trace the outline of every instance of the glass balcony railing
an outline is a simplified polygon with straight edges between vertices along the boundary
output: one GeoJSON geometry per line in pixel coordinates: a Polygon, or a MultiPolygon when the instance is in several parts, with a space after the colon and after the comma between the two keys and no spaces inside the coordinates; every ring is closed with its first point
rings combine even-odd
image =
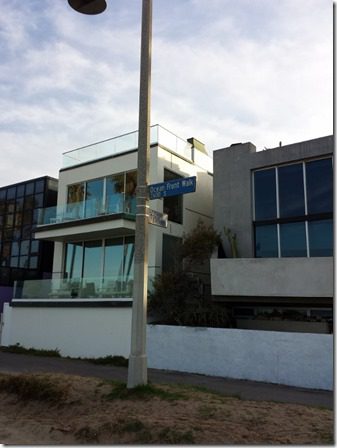
{"type": "MultiPolygon", "coordinates": [[[[99,142],[63,153],[63,168],[74,166],[83,163],[114,155],[121,154],[128,151],[137,149],[138,145],[138,131],[134,131],[123,135],[99,142]]],[[[182,156],[192,161],[192,145],[185,140],[177,136],[159,125],[155,125],[151,127],[150,142],[152,144],[159,144],[167,148],[178,155],[182,156]]]]}
{"type": "Polygon", "coordinates": [[[39,211],[37,226],[47,225],[90,218],[106,215],[110,215],[124,213],[133,216],[136,214],[136,196],[125,197],[123,193],[110,196],[106,200],[104,204],[102,200],[93,199],[45,208],[39,211]]]}
{"type": "Polygon", "coordinates": [[[38,299],[108,299],[132,298],[133,290],[133,280],[129,278],[127,279],[119,276],[117,277],[97,278],[54,279],[33,280],[19,281],[15,282],[13,299],[27,299],[31,300],[38,299]]]}

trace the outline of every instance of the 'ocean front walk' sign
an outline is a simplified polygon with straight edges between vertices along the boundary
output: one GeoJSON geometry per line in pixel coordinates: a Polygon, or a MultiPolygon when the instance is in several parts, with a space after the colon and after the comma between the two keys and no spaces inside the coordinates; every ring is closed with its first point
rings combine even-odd
{"type": "Polygon", "coordinates": [[[188,193],[195,192],[196,188],[196,176],[191,177],[182,178],[171,180],[164,182],[153,184],[148,185],[149,191],[149,196],[150,200],[155,199],[172,196],[181,195],[188,193]]]}

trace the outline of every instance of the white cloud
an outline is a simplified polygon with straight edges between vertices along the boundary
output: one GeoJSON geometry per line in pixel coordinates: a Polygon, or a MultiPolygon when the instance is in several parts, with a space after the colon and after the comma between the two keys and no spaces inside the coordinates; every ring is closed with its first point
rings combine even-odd
{"type": "MultiPolygon", "coordinates": [[[[210,150],[225,147],[234,142],[252,141],[259,148],[277,146],[280,139],[286,144],[332,133],[332,3],[327,0],[207,0],[157,0],[154,4],[152,95],[152,124],[159,123],[184,138],[194,136],[204,142],[210,150]]],[[[74,13],[64,1],[44,0],[43,6],[39,0],[0,2],[0,136],[6,156],[0,168],[0,186],[45,174],[56,175],[61,163],[61,152],[135,130],[138,124],[139,56],[140,36],[140,1],[113,0],[105,14],[93,18],[74,13]]]]}

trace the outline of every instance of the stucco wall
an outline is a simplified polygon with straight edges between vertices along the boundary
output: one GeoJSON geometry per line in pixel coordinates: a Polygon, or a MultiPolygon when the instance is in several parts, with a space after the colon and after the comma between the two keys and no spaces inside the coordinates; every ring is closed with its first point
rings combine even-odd
{"type": "Polygon", "coordinates": [[[235,296],[289,297],[333,297],[333,261],[332,257],[315,257],[313,258],[263,258],[211,259],[211,272],[212,294],[216,295],[235,296]]]}
{"type": "Polygon", "coordinates": [[[148,365],[153,368],[172,370],[232,378],[267,382],[308,388],[332,390],[333,386],[333,335],[274,332],[230,329],[198,328],[150,325],[148,329],[148,365]]]}
{"type": "Polygon", "coordinates": [[[28,308],[10,307],[5,303],[1,344],[5,346],[19,344],[27,348],[32,347],[38,349],[59,349],[61,356],[84,357],[98,357],[110,355],[120,355],[128,358],[130,351],[131,319],[132,309],[128,308],[60,308],[41,307],[28,308]]]}

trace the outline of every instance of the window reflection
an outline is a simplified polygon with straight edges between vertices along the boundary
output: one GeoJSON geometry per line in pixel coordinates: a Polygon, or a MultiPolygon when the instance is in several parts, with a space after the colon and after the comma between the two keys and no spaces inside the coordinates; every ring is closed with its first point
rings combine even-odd
{"type": "Polygon", "coordinates": [[[309,214],[329,212],[332,212],[333,208],[333,178],[332,159],[325,159],[313,161],[306,163],[306,178],[307,190],[308,212],[309,214]]]}
{"type": "Polygon", "coordinates": [[[136,212],[136,195],[137,179],[137,175],[136,171],[133,171],[126,173],[125,200],[125,212],[135,214],[136,212]]]}
{"type": "Polygon", "coordinates": [[[306,257],[307,255],[306,241],[305,226],[305,222],[297,222],[295,223],[288,223],[280,225],[280,232],[281,254],[282,257],[306,257]]]}
{"type": "Polygon", "coordinates": [[[276,218],[277,214],[276,195],[276,181],[275,168],[271,169],[258,171],[254,173],[254,180],[255,202],[255,219],[260,220],[271,219],[276,218]]]}
{"type": "Polygon", "coordinates": [[[103,197],[104,179],[98,179],[96,180],[88,181],[86,184],[86,194],[85,213],[85,217],[91,217],[98,216],[103,211],[102,207],[103,201],[103,197]]]}
{"type": "Polygon", "coordinates": [[[333,256],[333,223],[331,219],[327,220],[312,221],[308,223],[309,239],[310,256],[333,256]]]}
{"type": "Polygon", "coordinates": [[[273,225],[256,226],[255,231],[255,237],[256,257],[278,257],[278,243],[277,228],[277,224],[273,225]]]}
{"type": "Polygon", "coordinates": [[[303,168],[302,164],[295,164],[293,165],[286,166],[278,168],[279,190],[279,197],[280,217],[290,217],[305,215],[304,193],[303,172],[303,168]]]}
{"type": "Polygon", "coordinates": [[[106,183],[106,205],[107,213],[119,213],[123,212],[124,194],[124,174],[117,174],[107,178],[106,183]]]}

